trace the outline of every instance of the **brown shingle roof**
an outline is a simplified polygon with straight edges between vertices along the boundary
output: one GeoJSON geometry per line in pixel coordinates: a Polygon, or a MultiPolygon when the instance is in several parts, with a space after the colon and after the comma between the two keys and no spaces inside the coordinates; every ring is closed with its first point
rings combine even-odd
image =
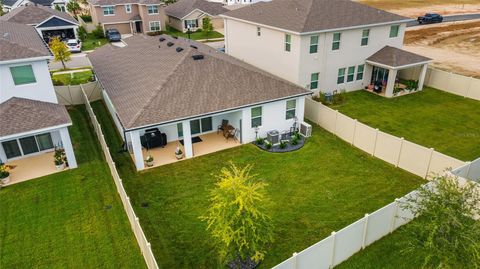
{"type": "Polygon", "coordinates": [[[47,56],[52,56],[47,46],[36,30],[31,26],[15,23],[0,21],[0,61],[4,61],[18,59],[47,56]]]}
{"type": "Polygon", "coordinates": [[[134,4],[157,5],[163,4],[163,1],[157,0],[88,0],[89,3],[96,6],[115,5],[130,4],[134,4]]]}
{"type": "Polygon", "coordinates": [[[366,60],[368,61],[388,66],[394,68],[414,64],[427,62],[433,60],[429,58],[421,55],[420,55],[407,51],[397,48],[389,46],[385,46],[385,47],[375,53],[366,60]]]}
{"type": "Polygon", "coordinates": [[[216,16],[223,13],[229,11],[225,8],[224,8],[222,3],[217,3],[211,2],[204,0],[181,0],[166,7],[165,11],[167,15],[181,19],[193,11],[197,9],[212,16],[216,16]]]}
{"type": "Polygon", "coordinates": [[[300,33],[322,31],[358,26],[409,20],[408,18],[381,10],[359,3],[348,0],[275,0],[267,2],[261,2],[228,12],[222,15],[256,23],[300,33]]]}
{"type": "Polygon", "coordinates": [[[0,20],[5,21],[24,24],[35,25],[40,23],[53,16],[61,18],[71,23],[78,24],[78,23],[73,17],[66,13],[48,7],[42,6],[28,5],[26,6],[21,6],[14,9],[5,15],[0,17],[0,20]]]}
{"type": "Polygon", "coordinates": [[[291,83],[276,77],[198,42],[164,36],[167,40],[159,42],[158,37],[151,37],[138,35],[125,40],[128,45],[122,48],[107,45],[93,52],[89,56],[99,81],[108,94],[124,127],[128,129],[167,122],[264,102],[300,95],[308,95],[307,91],[291,83]],[[193,61],[192,56],[197,54],[202,54],[206,57],[202,60],[193,61]],[[166,42],[172,42],[176,44],[168,48],[166,42]],[[176,52],[177,47],[184,48],[182,52],[176,52]],[[189,46],[197,46],[198,50],[189,46]]]}
{"type": "Polygon", "coordinates": [[[0,104],[0,122],[2,122],[0,130],[0,137],[22,133],[71,123],[71,120],[65,107],[57,104],[38,101],[14,97],[0,104]]]}

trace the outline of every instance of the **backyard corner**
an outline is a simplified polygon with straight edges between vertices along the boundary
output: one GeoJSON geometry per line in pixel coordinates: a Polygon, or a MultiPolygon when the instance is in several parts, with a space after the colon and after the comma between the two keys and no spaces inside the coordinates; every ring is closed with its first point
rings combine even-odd
{"type": "Polygon", "coordinates": [[[89,82],[94,81],[94,78],[92,69],[88,68],[82,68],[78,69],[64,71],[52,72],[52,81],[55,86],[62,86],[77,85],[84,84],[89,82]]]}
{"type": "Polygon", "coordinates": [[[275,226],[275,242],[268,250],[268,255],[259,268],[269,268],[283,261],[294,253],[302,250],[358,219],[418,187],[424,182],[421,178],[396,168],[356,149],[314,124],[313,134],[302,149],[294,152],[278,154],[266,152],[251,144],[234,148],[137,173],[128,153],[120,152],[121,140],[103,103],[99,101],[92,104],[98,118],[101,123],[118,169],[137,214],[142,221],[142,225],[160,266],[167,268],[215,268],[220,266],[216,258],[216,252],[210,236],[205,230],[206,224],[200,221],[199,216],[204,214],[209,204],[208,196],[215,183],[214,174],[231,161],[238,165],[254,164],[253,173],[269,184],[267,190],[272,202],[267,206],[275,226]]]}
{"type": "Polygon", "coordinates": [[[387,99],[365,91],[357,91],[344,94],[344,102],[330,107],[342,113],[374,128],[378,128],[383,131],[427,147],[432,148],[442,153],[464,161],[470,161],[480,156],[480,146],[478,142],[480,135],[480,113],[478,109],[480,102],[431,88],[425,87],[424,91],[392,99],[387,99]]]}
{"type": "Polygon", "coordinates": [[[69,107],[69,113],[74,125],[69,130],[71,135],[79,167],[75,169],[2,188],[0,192],[1,209],[0,218],[0,268],[146,268],[144,261],[115,188],[110,172],[99,147],[84,106],[69,107]]]}
{"type": "MultiPolygon", "coordinates": [[[[222,38],[225,36],[217,31],[213,31],[209,33],[200,30],[200,31],[193,32],[190,34],[190,39],[195,40],[200,40],[217,39],[222,38]]],[[[179,37],[188,38],[189,36],[187,33],[184,33],[175,29],[171,27],[167,27],[167,29],[165,33],[169,35],[179,37]]]]}

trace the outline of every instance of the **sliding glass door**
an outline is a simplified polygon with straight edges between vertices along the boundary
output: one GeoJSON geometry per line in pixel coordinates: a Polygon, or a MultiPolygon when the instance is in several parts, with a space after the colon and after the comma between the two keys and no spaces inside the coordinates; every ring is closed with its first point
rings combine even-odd
{"type": "Polygon", "coordinates": [[[213,130],[212,122],[212,118],[211,117],[201,118],[203,119],[194,120],[190,121],[191,134],[194,135],[211,131],[213,130]]]}
{"type": "Polygon", "coordinates": [[[46,133],[38,135],[32,136],[1,142],[2,146],[6,155],[7,159],[17,158],[22,156],[36,153],[42,151],[48,150],[54,148],[54,145],[50,133],[46,133]]]}

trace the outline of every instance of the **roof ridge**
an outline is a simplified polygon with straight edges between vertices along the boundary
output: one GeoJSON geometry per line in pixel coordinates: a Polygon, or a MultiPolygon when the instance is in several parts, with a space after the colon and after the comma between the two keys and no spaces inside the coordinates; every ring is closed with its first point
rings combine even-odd
{"type": "Polygon", "coordinates": [[[312,7],[315,0],[310,0],[310,5],[308,5],[308,12],[307,17],[306,15],[302,24],[302,32],[305,31],[307,21],[310,17],[310,15],[312,11],[312,7]]]}
{"type": "MultiPolygon", "coordinates": [[[[187,48],[186,52],[182,59],[179,61],[177,63],[170,73],[169,72],[166,78],[162,83],[158,84],[159,88],[161,89],[163,85],[164,85],[169,81],[171,77],[181,65],[185,60],[192,50],[192,48],[187,48]]],[[[140,116],[153,101],[161,92],[161,90],[158,90],[155,94],[151,96],[150,100],[134,115],[128,124],[130,127],[130,125],[135,123],[140,116]]]]}

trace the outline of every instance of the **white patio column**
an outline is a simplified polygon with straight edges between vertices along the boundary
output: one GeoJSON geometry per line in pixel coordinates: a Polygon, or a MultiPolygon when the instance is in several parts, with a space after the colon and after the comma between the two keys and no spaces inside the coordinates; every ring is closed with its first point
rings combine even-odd
{"type": "Polygon", "coordinates": [[[393,97],[393,92],[397,75],[397,70],[395,69],[389,69],[388,79],[387,84],[385,96],[391,98],[389,97],[393,97]]]}
{"type": "Polygon", "coordinates": [[[0,143],[0,164],[1,162],[6,163],[7,159],[7,158],[2,145],[0,143]]]}
{"type": "Polygon", "coordinates": [[[59,130],[59,131],[63,147],[64,150],[66,155],[69,166],[70,170],[71,169],[77,168],[77,163],[70,137],[69,132],[67,127],[65,127],[59,130]]]}
{"type": "Polygon", "coordinates": [[[193,151],[192,138],[190,125],[190,121],[187,120],[182,122],[183,132],[184,147],[185,155],[186,158],[192,158],[193,156],[193,151]]]}
{"type": "Polygon", "coordinates": [[[427,71],[428,65],[429,64],[423,64],[422,67],[419,78],[418,83],[418,91],[424,90],[423,89],[423,88],[427,71]]]}
{"type": "Polygon", "coordinates": [[[242,135],[242,141],[240,141],[244,144],[246,144],[252,141],[250,135],[252,129],[251,126],[251,111],[250,113],[251,108],[245,108],[241,110],[242,116],[242,129],[241,127],[242,135]]]}
{"type": "Polygon", "coordinates": [[[140,134],[138,130],[137,131],[133,131],[129,132],[131,144],[132,146],[134,156],[135,164],[137,171],[143,170],[145,167],[144,160],[140,138],[140,134]]]}

